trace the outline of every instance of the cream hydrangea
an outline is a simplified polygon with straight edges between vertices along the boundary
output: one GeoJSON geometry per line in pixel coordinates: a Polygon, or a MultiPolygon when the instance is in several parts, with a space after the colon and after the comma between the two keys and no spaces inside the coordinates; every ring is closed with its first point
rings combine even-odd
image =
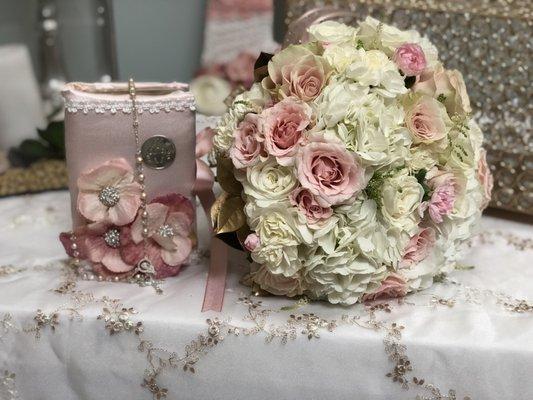
{"type": "Polygon", "coordinates": [[[407,93],[408,89],[405,86],[404,79],[401,75],[395,63],[388,58],[386,54],[378,50],[370,50],[358,49],[352,63],[346,69],[345,75],[359,84],[366,87],[372,87],[371,91],[373,91],[385,97],[393,97],[407,93]]]}

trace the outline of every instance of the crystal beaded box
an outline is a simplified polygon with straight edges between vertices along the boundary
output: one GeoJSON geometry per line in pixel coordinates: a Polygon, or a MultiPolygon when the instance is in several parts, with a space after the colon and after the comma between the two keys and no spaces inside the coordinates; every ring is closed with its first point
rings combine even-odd
{"type": "Polygon", "coordinates": [[[533,21],[533,4],[526,0],[489,1],[485,0],[460,1],[378,0],[296,0],[287,2],[284,11],[286,26],[309,10],[328,5],[346,13],[340,18],[345,22],[352,23],[369,15],[403,29],[415,29],[427,36],[437,47],[446,67],[460,70],[465,78],[475,117],[487,137],[488,160],[496,181],[490,206],[533,215],[533,143],[531,139],[531,118],[533,105],[529,101],[532,95],[529,73],[531,62],[531,41],[533,21]]]}

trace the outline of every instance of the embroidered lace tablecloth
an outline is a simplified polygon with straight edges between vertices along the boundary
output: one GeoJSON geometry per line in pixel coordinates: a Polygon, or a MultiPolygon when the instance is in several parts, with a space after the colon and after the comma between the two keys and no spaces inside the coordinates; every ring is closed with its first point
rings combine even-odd
{"type": "MultiPolygon", "coordinates": [[[[370,307],[360,306],[346,308],[281,298],[249,297],[249,289],[239,284],[246,264],[233,254],[223,313],[200,313],[206,274],[206,258],[201,258],[178,276],[162,284],[163,294],[158,295],[152,287],[141,288],[130,284],[76,280],[62,264],[63,252],[57,239],[58,232],[69,228],[68,193],[63,191],[0,200],[0,371],[0,399],[163,399],[376,399],[426,399],[533,400],[533,265],[532,226],[488,217],[482,218],[481,235],[475,242],[463,270],[457,271],[429,290],[407,297],[402,305],[393,300],[370,307]]],[[[208,234],[204,220],[199,226],[204,245],[208,234]]]]}

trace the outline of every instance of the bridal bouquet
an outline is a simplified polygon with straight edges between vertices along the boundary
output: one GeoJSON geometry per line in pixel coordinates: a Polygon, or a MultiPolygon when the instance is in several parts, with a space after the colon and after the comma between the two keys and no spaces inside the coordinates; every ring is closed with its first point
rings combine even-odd
{"type": "Polygon", "coordinates": [[[304,294],[310,297],[345,304],[386,296],[395,297],[430,286],[435,276],[454,268],[462,247],[472,234],[490,198],[492,179],[482,146],[483,134],[470,116],[471,109],[463,78],[458,71],[445,69],[438,59],[437,48],[415,31],[402,31],[367,17],[357,28],[330,21],[309,27],[310,42],[285,48],[275,55],[262,67],[256,64],[256,81],[250,90],[237,96],[217,127],[214,141],[218,159],[217,176],[223,191],[211,211],[215,230],[226,241],[241,242],[253,261],[249,278],[256,285],[272,294],[292,296],[304,294]]]}

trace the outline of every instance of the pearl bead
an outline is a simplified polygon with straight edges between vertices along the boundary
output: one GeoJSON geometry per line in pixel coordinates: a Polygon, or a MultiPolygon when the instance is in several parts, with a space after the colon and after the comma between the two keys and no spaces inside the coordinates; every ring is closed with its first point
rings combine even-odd
{"type": "Polygon", "coordinates": [[[146,192],[141,192],[141,197],[142,199],[146,199],[147,197],[147,196],[146,192]]]}
{"type": "Polygon", "coordinates": [[[70,247],[72,248],[70,249],[76,250],[77,248],[77,244],[76,243],[72,243],[70,247]]]}
{"type": "Polygon", "coordinates": [[[142,213],[142,217],[145,218],[149,217],[148,216],[148,213],[145,209],[142,213]]]}
{"type": "Polygon", "coordinates": [[[136,159],[136,160],[138,163],[142,163],[143,161],[143,160],[142,156],[138,156],[136,159]]]}
{"type": "Polygon", "coordinates": [[[138,180],[142,182],[142,180],[143,182],[145,178],[144,174],[140,174],[139,173],[138,180]]]}

